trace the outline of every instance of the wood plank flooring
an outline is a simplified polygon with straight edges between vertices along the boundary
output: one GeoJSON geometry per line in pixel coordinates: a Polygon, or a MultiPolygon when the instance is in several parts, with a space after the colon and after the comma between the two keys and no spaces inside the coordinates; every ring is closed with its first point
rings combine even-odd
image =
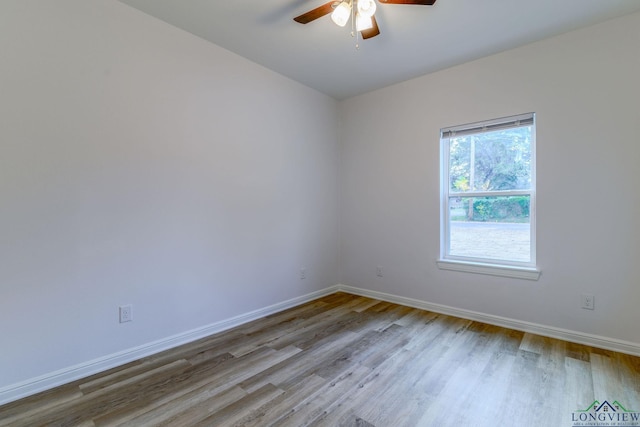
{"type": "Polygon", "coordinates": [[[0,426],[359,426],[366,427],[433,426],[575,426],[579,420],[575,414],[595,402],[618,402],[626,410],[640,412],[640,358],[529,334],[344,293],[337,293],[177,348],[0,407],[0,426]]]}

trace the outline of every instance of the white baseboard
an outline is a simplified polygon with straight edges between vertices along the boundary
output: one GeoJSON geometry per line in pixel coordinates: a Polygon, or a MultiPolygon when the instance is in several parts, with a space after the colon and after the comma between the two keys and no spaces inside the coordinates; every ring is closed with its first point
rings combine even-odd
{"type": "Polygon", "coordinates": [[[340,291],[443,314],[476,321],[521,331],[633,355],[640,356],[640,344],[631,342],[568,330],[456,308],[376,291],[339,284],[330,287],[202,327],[76,365],[5,387],[0,388],[0,405],[4,404],[131,362],[211,335],[313,300],[340,291]]]}
{"type": "Polygon", "coordinates": [[[334,286],[314,292],[211,324],[116,353],[72,366],[15,384],[0,388],[0,405],[8,403],[91,375],[179,346],[249,322],[336,292],[339,287],[334,286]]]}
{"type": "Polygon", "coordinates": [[[548,326],[498,316],[427,302],[420,300],[339,284],[337,290],[358,295],[434,312],[512,329],[567,341],[619,352],[636,356],[640,356],[640,343],[626,341],[595,335],[548,326]]]}

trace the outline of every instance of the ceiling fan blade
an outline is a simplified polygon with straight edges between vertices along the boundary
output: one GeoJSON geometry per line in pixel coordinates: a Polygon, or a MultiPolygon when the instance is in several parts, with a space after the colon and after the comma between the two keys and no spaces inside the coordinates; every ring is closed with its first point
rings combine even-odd
{"type": "Polygon", "coordinates": [[[432,5],[437,1],[435,0],[378,0],[382,3],[389,4],[405,4],[424,5],[432,5]]]}
{"type": "Polygon", "coordinates": [[[373,27],[372,28],[361,31],[362,38],[364,39],[368,39],[376,36],[380,34],[379,28],[377,22],[374,15],[372,18],[373,27]]]}
{"type": "Polygon", "coordinates": [[[299,16],[294,18],[294,22],[295,21],[302,24],[306,24],[326,15],[330,13],[334,10],[333,6],[336,2],[335,0],[327,3],[303,14],[299,16]]]}

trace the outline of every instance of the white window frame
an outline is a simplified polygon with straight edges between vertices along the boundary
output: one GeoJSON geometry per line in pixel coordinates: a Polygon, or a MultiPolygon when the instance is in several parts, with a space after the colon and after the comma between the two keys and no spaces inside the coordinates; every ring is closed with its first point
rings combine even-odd
{"type": "Polygon", "coordinates": [[[536,264],[536,134],[535,113],[523,114],[451,127],[441,129],[440,134],[441,187],[440,244],[440,257],[437,262],[438,267],[442,269],[534,280],[539,279],[540,271],[536,264]],[[454,255],[450,255],[450,214],[449,199],[456,196],[468,197],[521,196],[527,194],[530,198],[530,261],[526,262],[454,255]],[[463,132],[469,134],[480,133],[495,130],[524,126],[532,124],[531,155],[531,188],[527,190],[487,191],[472,191],[459,192],[451,191],[449,182],[450,138],[463,132]]]}

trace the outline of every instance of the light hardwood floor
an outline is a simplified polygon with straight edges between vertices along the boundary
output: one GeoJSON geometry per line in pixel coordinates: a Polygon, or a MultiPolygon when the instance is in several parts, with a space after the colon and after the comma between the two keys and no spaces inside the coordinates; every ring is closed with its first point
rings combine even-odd
{"type": "Polygon", "coordinates": [[[547,338],[343,293],[337,293],[139,361],[0,407],[0,426],[97,426],[108,425],[147,426],[372,426],[383,427],[414,426],[525,426],[548,427],[577,425],[576,411],[587,409],[593,402],[618,402],[629,415],[640,410],[640,358],[547,338]]]}

